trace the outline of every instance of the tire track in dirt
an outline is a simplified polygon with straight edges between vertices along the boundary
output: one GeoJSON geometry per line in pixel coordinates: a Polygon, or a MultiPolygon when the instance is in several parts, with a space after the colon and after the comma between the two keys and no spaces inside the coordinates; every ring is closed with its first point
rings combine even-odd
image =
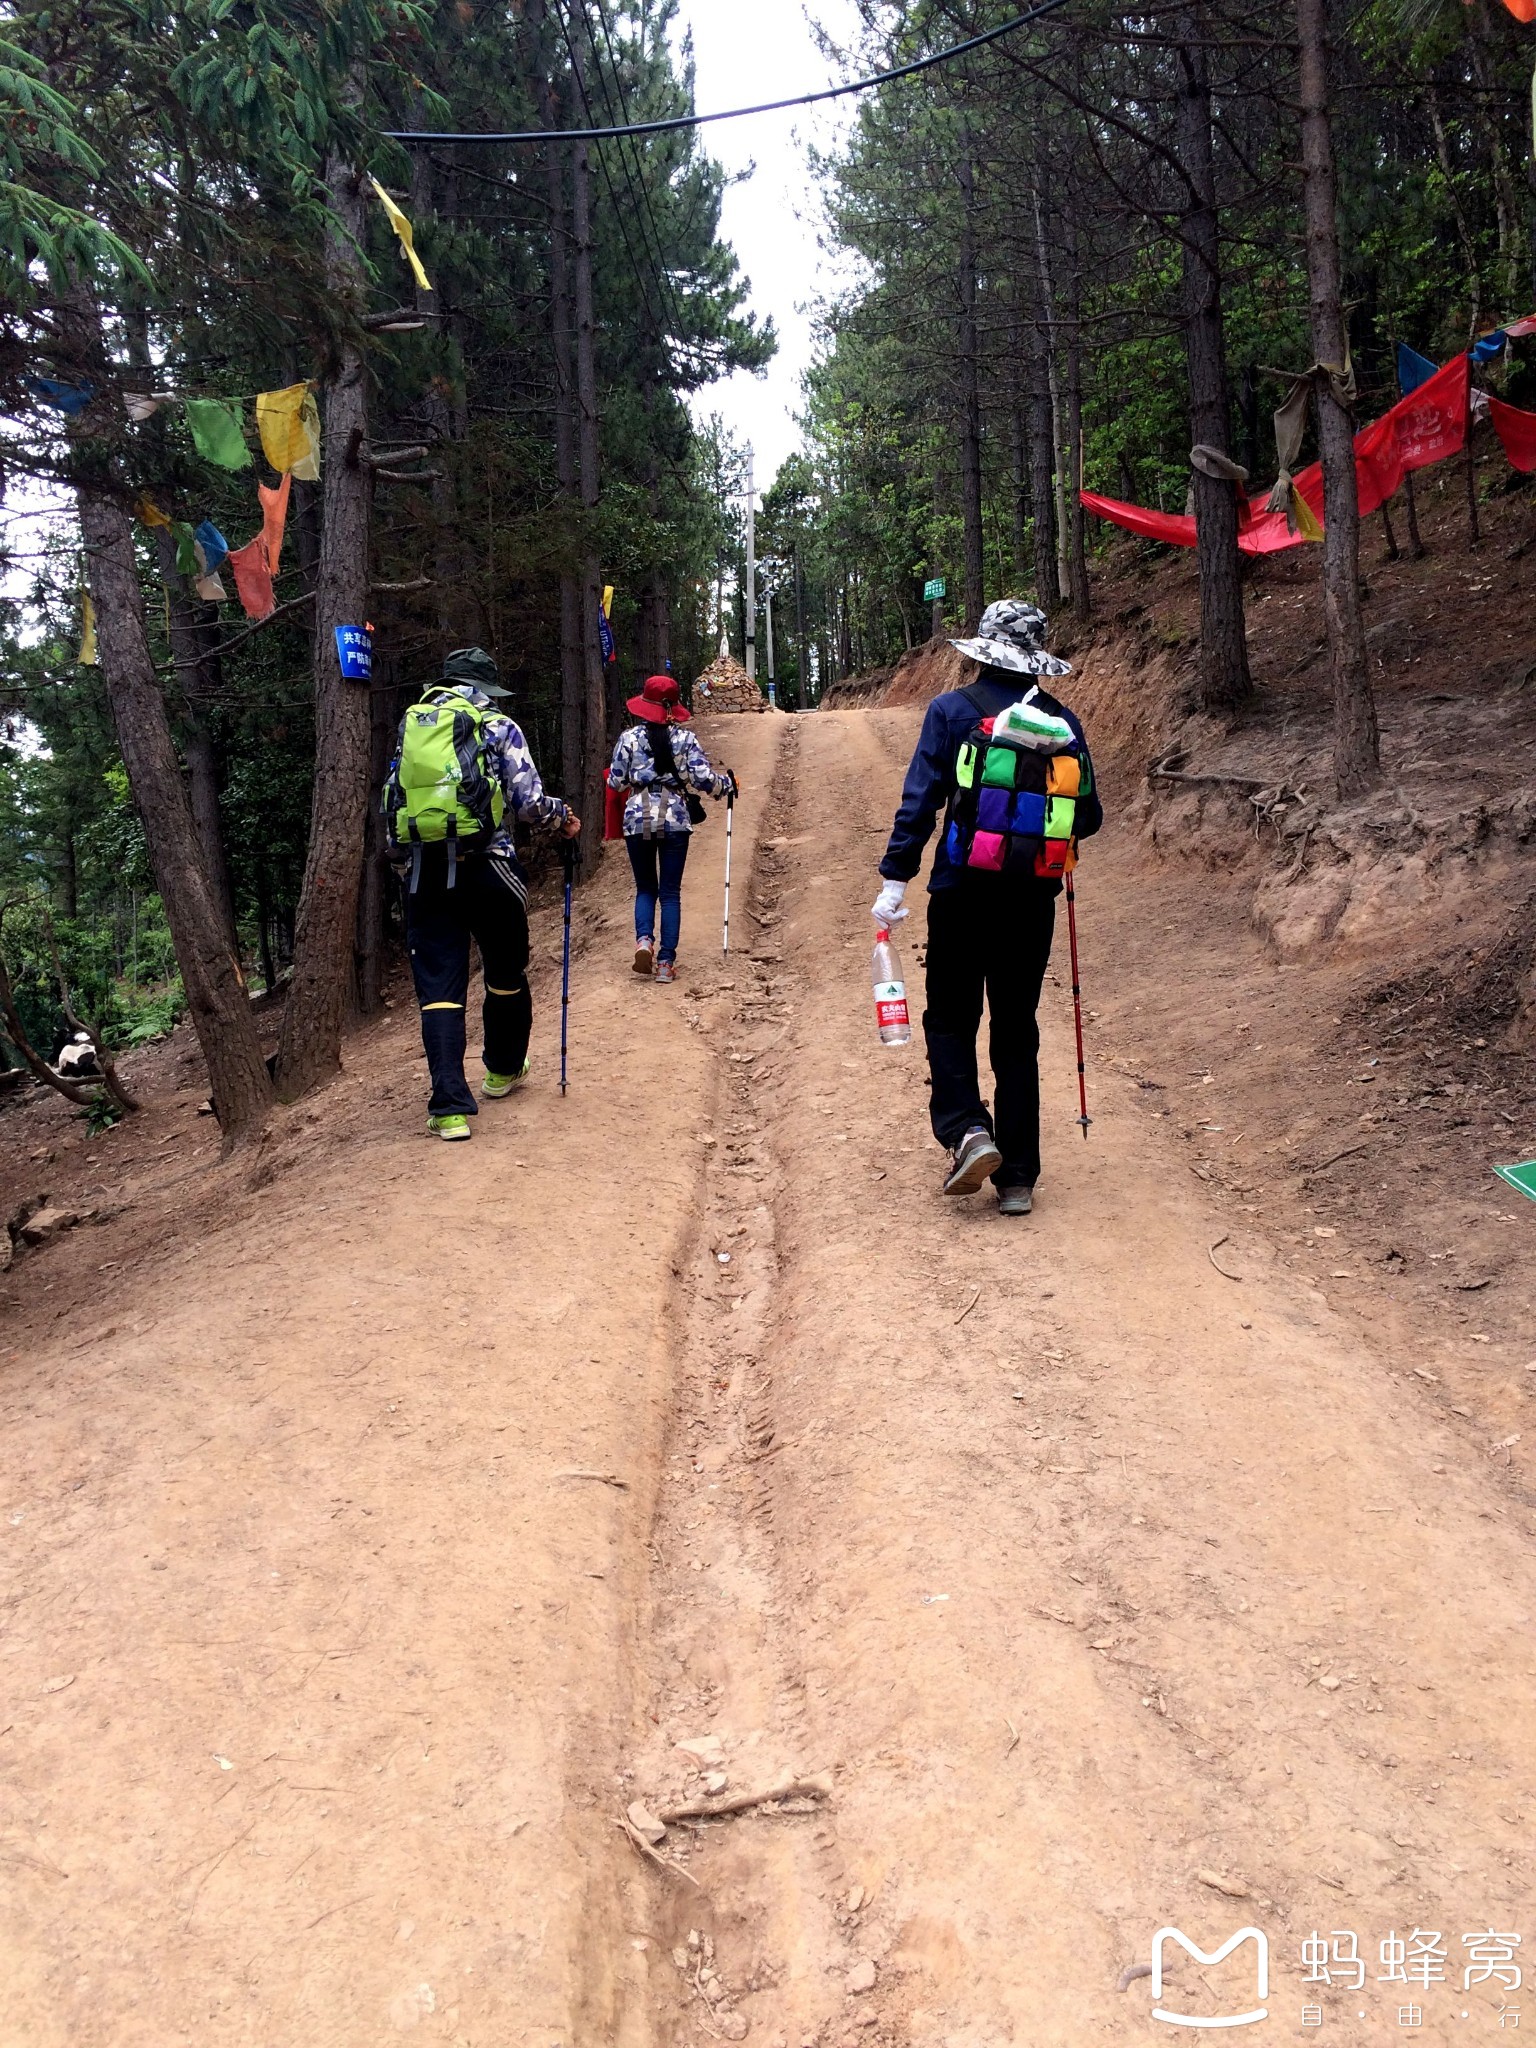
{"type": "MultiPolygon", "coordinates": [[[[714,1617],[723,1673],[752,1642],[758,1670],[804,1676],[804,1760],[835,1772],[826,1861],[775,1873],[740,1823],[723,1873],[728,1900],[783,1878],[808,1939],[779,1946],[774,1986],[752,1993],[752,1944],[739,1922],[716,1941],[740,2011],[769,2042],[968,2048],[1146,2038],[1146,1986],[1117,1993],[1117,1976],[1170,1921],[1209,1949],[1253,1919],[1274,1946],[1271,2038],[1303,2038],[1300,1942],[1315,1929],[1354,1928],[1366,1957],[1393,1929],[1444,1928],[1455,1988],[1461,1931],[1520,1925],[1533,1747],[1528,1541],[1483,1473],[1451,1471],[1434,1418],[1407,1407],[1366,1343],[1282,1272],[1259,1232],[1186,1191],[1162,1136],[1137,1127],[1128,1082],[1101,1085],[1091,1145],[1076,1134],[1067,989],[1054,975],[1045,995],[1046,1165],[1037,1215],[1022,1224],[935,1195],[940,1155],[926,1140],[920,1051],[883,1053],[870,1035],[864,912],[913,720],[855,712],[797,721],[798,774],[773,872],[774,994],[788,1011],[788,1034],[746,1067],[772,1212],[751,1229],[772,1250],[744,1398],[777,1448],[751,1470],[769,1490],[775,1536],[756,1609],[735,1603],[714,1617]],[[1213,1273],[1206,1249],[1226,1228],[1241,1282],[1213,1273]],[[855,1957],[873,1965],[875,1989],[855,1992],[839,1973],[855,1957]]],[[[1374,2039],[1393,2016],[1373,1985],[1363,1997],[1309,1986],[1336,2040],[1374,2039]]],[[[1461,2038],[1448,1996],[1426,2016],[1429,2038],[1461,2038]]],[[[1113,973],[1088,925],[1086,975],[1113,973]]],[[[1169,1974],[1188,2011],[1210,1994],[1169,1974]]],[[[1487,1984],[1462,2001],[1492,2025],[1487,1984]]]]}

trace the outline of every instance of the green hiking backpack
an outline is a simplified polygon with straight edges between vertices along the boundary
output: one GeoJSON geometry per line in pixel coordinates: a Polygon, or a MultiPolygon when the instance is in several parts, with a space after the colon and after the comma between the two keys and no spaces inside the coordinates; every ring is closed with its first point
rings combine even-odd
{"type": "Polygon", "coordinates": [[[499,712],[476,705],[449,684],[430,691],[404,714],[397,749],[383,788],[382,807],[391,853],[411,852],[413,892],[419,878],[422,846],[445,845],[449,852],[448,887],[454,886],[458,852],[484,849],[502,823],[505,802],[499,778],[487,757],[485,727],[499,712]]]}

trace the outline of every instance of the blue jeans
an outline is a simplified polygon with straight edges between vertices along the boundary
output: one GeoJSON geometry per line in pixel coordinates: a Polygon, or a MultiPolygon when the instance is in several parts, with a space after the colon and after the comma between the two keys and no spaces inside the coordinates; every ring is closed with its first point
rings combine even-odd
{"type": "Polygon", "coordinates": [[[660,942],[657,954],[658,961],[675,961],[681,926],[681,886],[691,835],[687,833],[669,833],[648,839],[640,835],[627,835],[625,840],[636,884],[635,923],[637,941],[655,938],[658,896],[660,903],[660,942]]]}

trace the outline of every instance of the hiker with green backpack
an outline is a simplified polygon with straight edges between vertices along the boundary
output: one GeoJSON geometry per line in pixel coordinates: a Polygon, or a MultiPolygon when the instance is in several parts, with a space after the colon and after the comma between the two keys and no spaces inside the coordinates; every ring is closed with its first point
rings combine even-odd
{"type": "Polygon", "coordinates": [[[1051,950],[1056,900],[1075,862],[1077,841],[1099,831],[1103,815],[1083,728],[1074,713],[1042,689],[1040,679],[1070,674],[1070,664],[1044,650],[1045,614],[1023,599],[1006,599],[984,610],[976,637],[952,643],[981,667],[977,679],[930,702],[880,870],[883,886],[871,912],[882,932],[910,914],[902,902],[941,807],[947,812],[929,883],[924,1029],[930,1068],[932,1130],[951,1156],[942,1191],[967,1196],[992,1179],[1003,1215],[1029,1215],[1040,1167],[1037,1007],[1051,950]],[[989,1054],[995,1083],[994,1115],[981,1099],[976,1048],[984,997],[990,1014],[989,1054]]]}
{"type": "Polygon", "coordinates": [[[428,1132],[447,1141],[467,1140],[478,1107],[464,1072],[471,939],[478,949],[484,978],[482,1096],[506,1098],[527,1078],[532,1009],[526,974],[529,946],[526,880],[515,854],[511,822],[557,827],[567,840],[577,836],[581,823],[570,807],[545,792],[522,731],[500,706],[510,697],[488,652],[473,646],[447,655],[440,682],[407,710],[382,795],[390,856],[404,881],[407,939],[431,1080],[428,1132]]]}

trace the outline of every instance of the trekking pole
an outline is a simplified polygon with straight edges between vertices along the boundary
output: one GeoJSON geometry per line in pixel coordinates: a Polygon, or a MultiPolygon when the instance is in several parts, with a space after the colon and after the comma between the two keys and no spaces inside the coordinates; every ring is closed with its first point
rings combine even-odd
{"type": "Polygon", "coordinates": [[[1073,878],[1069,869],[1065,878],[1065,886],[1068,914],[1078,1078],[1080,1099],[1080,1122],[1086,1142],[1091,1120],[1087,1114],[1084,1052],[1074,889],[1073,878]]]}
{"type": "Polygon", "coordinates": [[[727,814],[725,854],[724,901],[724,914],[722,948],[723,956],[728,956],[729,945],[730,880],[731,876],[732,835],[735,792],[733,788],[727,795],[727,814]]]}
{"type": "Polygon", "coordinates": [[[576,852],[574,840],[566,840],[561,847],[564,870],[564,916],[562,990],[560,1091],[563,1098],[567,1089],[568,1018],[570,993],[571,927],[573,880],[576,852]]]}

